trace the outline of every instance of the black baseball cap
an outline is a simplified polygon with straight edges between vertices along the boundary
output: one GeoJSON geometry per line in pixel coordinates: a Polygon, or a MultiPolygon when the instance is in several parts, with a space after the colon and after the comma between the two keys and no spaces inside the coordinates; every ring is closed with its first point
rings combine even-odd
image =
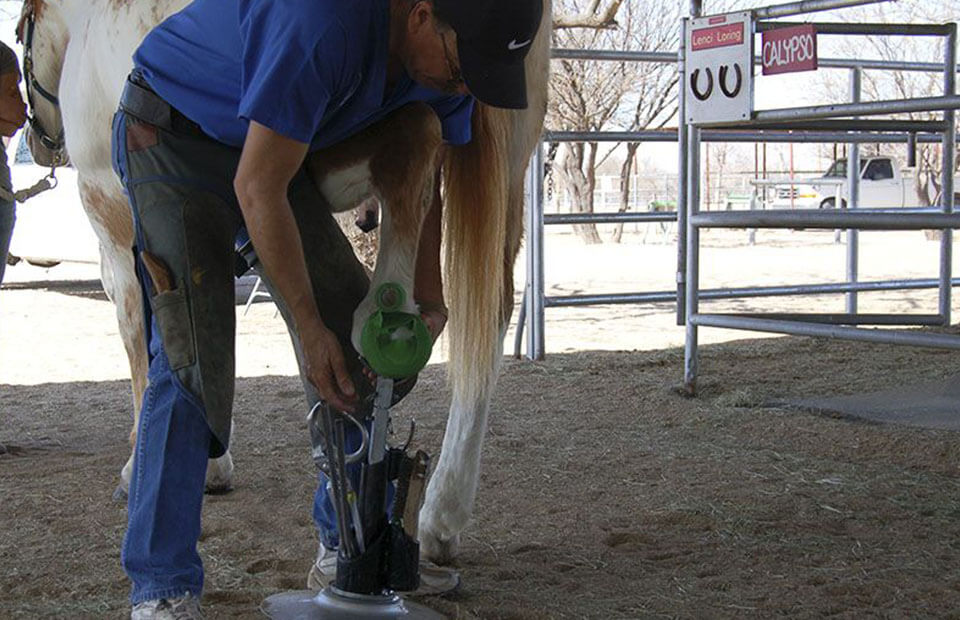
{"type": "Polygon", "coordinates": [[[527,98],[524,60],[531,47],[541,21],[543,10],[543,0],[432,0],[436,17],[453,28],[457,35],[457,44],[460,67],[465,83],[472,94],[483,103],[496,107],[522,109],[527,107],[527,98]]]}

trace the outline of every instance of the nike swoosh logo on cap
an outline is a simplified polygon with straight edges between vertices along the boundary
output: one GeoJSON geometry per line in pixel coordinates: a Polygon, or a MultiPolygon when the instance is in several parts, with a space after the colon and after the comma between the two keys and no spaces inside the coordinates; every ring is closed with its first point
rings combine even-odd
{"type": "Polygon", "coordinates": [[[519,43],[514,39],[508,45],[508,49],[512,51],[520,49],[528,45],[532,42],[532,38],[527,40],[519,43]]]}

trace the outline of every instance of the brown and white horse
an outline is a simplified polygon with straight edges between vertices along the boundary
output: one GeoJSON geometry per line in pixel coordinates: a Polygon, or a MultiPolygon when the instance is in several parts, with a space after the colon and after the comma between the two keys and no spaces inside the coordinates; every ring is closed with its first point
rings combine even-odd
{"type": "MultiPolygon", "coordinates": [[[[513,267],[521,240],[524,169],[541,133],[546,104],[549,55],[550,0],[544,0],[544,20],[527,60],[529,109],[511,112],[478,105],[473,118],[473,142],[449,149],[443,168],[444,205],[445,283],[450,308],[448,373],[453,398],[441,453],[429,486],[421,516],[421,542],[426,556],[441,562],[452,557],[473,509],[486,421],[502,355],[502,343],[513,305],[513,267]]],[[[133,239],[130,209],[110,163],[110,124],[136,47],[152,27],[187,4],[187,0],[25,0],[22,30],[32,21],[31,64],[26,86],[34,89],[32,111],[36,120],[30,147],[39,161],[51,155],[36,134],[56,137],[62,129],[70,159],[77,170],[82,203],[100,240],[102,277],[105,290],[116,305],[120,330],[130,362],[135,416],[145,388],[147,366],[140,295],[131,250],[133,239]]],[[[312,173],[335,209],[352,208],[370,194],[379,196],[385,212],[373,289],[384,279],[400,280],[412,301],[412,276],[417,238],[433,181],[430,171],[438,146],[436,120],[419,120],[412,138],[421,146],[419,158],[381,156],[412,137],[409,124],[401,137],[378,131],[378,138],[357,140],[334,157],[319,155],[311,164],[312,173]],[[393,160],[417,168],[402,176],[376,163],[393,160]]],[[[208,468],[208,487],[228,487],[233,466],[228,453],[208,468]]],[[[355,331],[370,309],[366,299],[355,315],[355,331]]],[[[121,475],[129,481],[130,460],[121,475]]]]}

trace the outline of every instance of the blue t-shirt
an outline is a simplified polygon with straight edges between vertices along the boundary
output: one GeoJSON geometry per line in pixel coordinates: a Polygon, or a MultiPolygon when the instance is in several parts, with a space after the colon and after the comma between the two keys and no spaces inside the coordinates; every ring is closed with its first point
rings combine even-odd
{"type": "Polygon", "coordinates": [[[134,55],[134,62],[153,89],[164,99],[218,141],[241,148],[251,119],[282,135],[310,145],[311,150],[327,147],[351,136],[409,102],[420,101],[431,105],[442,122],[444,140],[455,145],[469,142],[473,97],[449,95],[418,85],[403,73],[390,92],[386,92],[389,26],[389,0],[196,0],[150,32],[134,55]]]}

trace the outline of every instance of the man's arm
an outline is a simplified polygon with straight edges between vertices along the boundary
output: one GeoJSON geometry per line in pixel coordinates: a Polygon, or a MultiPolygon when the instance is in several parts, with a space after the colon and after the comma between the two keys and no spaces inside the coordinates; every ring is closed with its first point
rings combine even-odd
{"type": "Polygon", "coordinates": [[[309,146],[283,136],[251,120],[234,184],[236,194],[252,241],[263,268],[292,315],[295,331],[300,341],[306,375],[324,400],[340,410],[353,411],[356,397],[337,338],[322,322],[309,278],[299,232],[287,196],[289,184],[303,162],[309,146]]]}

